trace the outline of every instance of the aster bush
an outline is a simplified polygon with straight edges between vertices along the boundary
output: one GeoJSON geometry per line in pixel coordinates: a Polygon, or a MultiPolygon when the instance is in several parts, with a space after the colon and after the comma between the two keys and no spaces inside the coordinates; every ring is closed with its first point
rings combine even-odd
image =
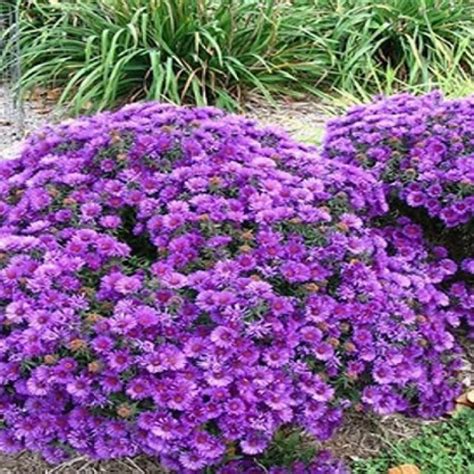
{"type": "Polygon", "coordinates": [[[418,220],[425,223],[431,234],[446,233],[446,229],[457,229],[450,234],[455,240],[456,253],[460,256],[472,255],[474,241],[472,237],[474,209],[474,98],[453,100],[445,100],[439,93],[435,92],[424,96],[417,97],[406,94],[380,99],[370,104],[353,108],[344,116],[329,123],[323,151],[325,156],[368,169],[385,184],[385,190],[394,207],[417,216],[418,220]],[[465,250],[460,249],[459,232],[463,232],[465,239],[463,246],[465,250]]]}
{"type": "MultiPolygon", "coordinates": [[[[327,440],[338,426],[347,407],[387,414],[396,412],[431,417],[449,410],[458,391],[459,350],[449,330],[454,323],[447,295],[436,286],[454,271],[455,264],[441,254],[434,258],[419,246],[420,228],[405,220],[395,228],[373,229],[366,223],[387,210],[383,190],[372,176],[359,168],[319,157],[314,149],[295,143],[279,131],[259,128],[254,122],[209,108],[192,109],[147,103],[47,128],[28,139],[19,159],[0,163],[0,411],[1,415],[0,448],[8,453],[31,449],[54,463],[76,452],[101,460],[143,454],[157,457],[163,465],[178,472],[202,470],[236,458],[260,456],[280,430],[292,427],[320,440],[327,440]]],[[[331,467],[332,461],[322,456],[317,463],[331,467]]]]}

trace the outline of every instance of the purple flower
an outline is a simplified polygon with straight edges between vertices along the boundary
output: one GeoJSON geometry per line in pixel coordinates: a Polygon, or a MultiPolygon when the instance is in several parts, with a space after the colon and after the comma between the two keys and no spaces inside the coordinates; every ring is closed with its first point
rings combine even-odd
{"type": "Polygon", "coordinates": [[[85,221],[88,221],[93,219],[99,216],[102,210],[102,208],[99,204],[90,202],[92,203],[86,203],[81,206],[81,210],[82,216],[85,221]]]}
{"type": "Polygon", "coordinates": [[[114,289],[119,293],[125,295],[132,294],[136,292],[140,289],[141,285],[140,279],[136,277],[131,277],[123,276],[118,278],[114,285],[114,289]]]}
{"type": "Polygon", "coordinates": [[[163,345],[158,348],[159,350],[146,357],[146,362],[145,362],[147,370],[151,373],[159,373],[168,370],[182,370],[186,365],[186,356],[177,347],[167,344],[169,345],[163,345]]]}
{"type": "Polygon", "coordinates": [[[462,262],[461,267],[463,270],[471,274],[474,274],[474,258],[470,258],[466,259],[462,262]]]}
{"type": "Polygon", "coordinates": [[[236,333],[231,329],[227,327],[223,326],[217,326],[212,332],[210,336],[210,340],[219,347],[224,348],[231,348],[236,338],[236,333]]]}
{"type": "Polygon", "coordinates": [[[323,149],[323,156],[370,170],[374,177],[383,182],[385,194],[395,210],[398,206],[397,198],[416,208],[426,208],[430,216],[441,219],[447,227],[463,227],[474,215],[474,209],[468,202],[472,197],[474,142],[472,138],[472,122],[473,118],[472,99],[446,100],[437,93],[432,93],[425,96],[413,96],[405,94],[381,99],[348,112],[347,119],[337,119],[329,123],[323,149]]]}
{"type": "Polygon", "coordinates": [[[77,376],[67,384],[66,387],[67,392],[76,398],[80,399],[84,399],[90,392],[90,388],[91,380],[86,376],[77,376]]]}
{"type": "Polygon", "coordinates": [[[373,373],[374,380],[380,384],[385,384],[390,383],[394,381],[394,373],[392,368],[391,367],[384,364],[380,364],[374,368],[373,373]]]}
{"type": "Polygon", "coordinates": [[[109,353],[107,357],[108,364],[111,369],[121,372],[126,370],[133,364],[133,359],[129,351],[125,350],[118,350],[109,353]]]}
{"type": "Polygon", "coordinates": [[[239,443],[244,454],[253,455],[258,454],[263,452],[268,445],[268,439],[259,433],[256,432],[251,434],[239,443]]]}
{"type": "Polygon", "coordinates": [[[128,383],[127,387],[126,392],[130,397],[131,399],[136,400],[141,400],[148,397],[150,394],[150,385],[149,381],[143,378],[139,378],[137,377],[128,383]]]}
{"type": "Polygon", "coordinates": [[[305,265],[297,262],[287,262],[282,265],[281,270],[282,274],[290,283],[294,283],[298,282],[299,283],[308,281],[311,277],[311,273],[309,268],[305,265]]]}
{"type": "Polygon", "coordinates": [[[316,358],[323,361],[327,361],[331,359],[334,355],[334,350],[332,346],[328,343],[324,342],[317,343],[314,347],[313,351],[316,358]]]}
{"type": "Polygon", "coordinates": [[[99,336],[92,340],[92,346],[94,350],[100,353],[106,353],[112,349],[114,345],[114,340],[111,338],[107,336],[99,336]]]}
{"type": "Polygon", "coordinates": [[[413,207],[417,207],[422,206],[425,204],[425,197],[423,193],[414,191],[415,192],[411,192],[408,194],[406,199],[408,204],[413,207]]]}

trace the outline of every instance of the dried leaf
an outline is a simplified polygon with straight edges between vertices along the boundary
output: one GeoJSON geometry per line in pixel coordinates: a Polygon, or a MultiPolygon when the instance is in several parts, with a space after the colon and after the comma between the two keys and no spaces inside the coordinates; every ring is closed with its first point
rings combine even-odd
{"type": "Polygon", "coordinates": [[[470,402],[471,407],[474,407],[474,390],[471,390],[467,392],[466,397],[469,404],[470,402]]]}
{"type": "Polygon", "coordinates": [[[421,470],[415,465],[411,464],[406,464],[398,466],[389,469],[387,474],[421,474],[421,470]]]}
{"type": "Polygon", "coordinates": [[[29,100],[36,101],[37,101],[41,100],[45,93],[46,92],[44,88],[39,87],[35,87],[30,93],[29,100]]]}
{"type": "Polygon", "coordinates": [[[456,403],[453,409],[447,413],[448,415],[453,416],[454,416],[465,410],[469,410],[469,407],[466,405],[460,403],[456,403]]]}
{"type": "Polygon", "coordinates": [[[51,109],[47,107],[42,107],[37,109],[36,110],[37,114],[42,115],[46,115],[50,113],[51,113],[51,109]]]}
{"type": "Polygon", "coordinates": [[[62,93],[62,89],[60,88],[56,88],[54,89],[48,90],[46,97],[48,100],[53,101],[57,101],[60,97],[62,93]]]}
{"type": "Polygon", "coordinates": [[[471,390],[471,391],[464,393],[457,398],[456,400],[456,404],[466,406],[472,408],[474,408],[474,390],[471,390]]]}

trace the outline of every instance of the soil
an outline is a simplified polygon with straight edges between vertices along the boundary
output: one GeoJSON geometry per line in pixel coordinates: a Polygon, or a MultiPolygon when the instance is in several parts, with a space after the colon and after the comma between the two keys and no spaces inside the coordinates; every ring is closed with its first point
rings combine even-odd
{"type": "MultiPolygon", "coordinates": [[[[58,94],[51,94],[51,91],[39,90],[34,93],[31,99],[24,103],[23,124],[21,124],[20,114],[13,109],[10,90],[4,85],[0,84],[0,157],[7,158],[15,156],[20,149],[22,140],[30,133],[49,123],[59,121],[64,115],[63,111],[55,107],[54,99],[58,94]]],[[[249,117],[254,118],[266,125],[275,124],[285,129],[297,139],[313,144],[320,144],[323,135],[324,125],[328,118],[326,109],[310,101],[286,101],[280,100],[271,105],[264,101],[255,98],[249,100],[245,113],[249,117]]]]}

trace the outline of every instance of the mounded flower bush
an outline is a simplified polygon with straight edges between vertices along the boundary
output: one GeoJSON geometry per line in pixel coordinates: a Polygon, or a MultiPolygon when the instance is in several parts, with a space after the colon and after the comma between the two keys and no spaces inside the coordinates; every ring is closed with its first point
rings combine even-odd
{"type": "Polygon", "coordinates": [[[374,176],[385,184],[386,193],[390,200],[395,199],[394,206],[400,208],[400,203],[415,212],[423,210],[424,216],[439,223],[433,233],[455,228],[451,237],[459,248],[459,231],[465,235],[464,253],[459,250],[460,256],[471,256],[474,249],[473,229],[474,203],[474,99],[445,100],[438,92],[420,97],[404,94],[378,100],[371,104],[355,107],[344,116],[331,121],[328,126],[323,152],[324,156],[360,166],[371,171],[374,176]]]}
{"type": "Polygon", "coordinates": [[[323,156],[340,162],[353,164],[369,171],[383,186],[391,208],[396,214],[409,215],[423,226],[425,235],[432,244],[442,244],[448,248],[450,255],[459,262],[458,271],[444,286],[451,299],[451,308],[466,321],[472,337],[474,335],[473,302],[474,267],[472,258],[474,247],[474,98],[447,100],[439,93],[435,92],[421,97],[404,94],[380,99],[371,104],[355,107],[344,116],[329,122],[323,148],[323,156]]]}
{"type": "MultiPolygon", "coordinates": [[[[138,105],[49,128],[29,139],[19,159],[0,163],[0,411],[1,417],[0,448],[10,454],[24,449],[39,452],[52,463],[77,453],[103,460],[145,454],[158,457],[164,465],[181,473],[221,465],[239,455],[250,458],[264,453],[276,431],[289,426],[306,431],[319,441],[328,439],[340,423],[346,407],[383,414],[398,412],[430,418],[449,410],[458,391],[459,350],[449,330],[453,324],[448,297],[436,286],[456,268],[442,253],[433,257],[420,247],[420,228],[407,220],[385,229],[371,229],[368,220],[387,211],[382,189],[370,175],[356,167],[320,158],[313,150],[293,142],[283,134],[210,108],[191,109],[153,104],[138,105]]],[[[323,458],[317,462],[330,466],[331,460],[323,458]]]]}

